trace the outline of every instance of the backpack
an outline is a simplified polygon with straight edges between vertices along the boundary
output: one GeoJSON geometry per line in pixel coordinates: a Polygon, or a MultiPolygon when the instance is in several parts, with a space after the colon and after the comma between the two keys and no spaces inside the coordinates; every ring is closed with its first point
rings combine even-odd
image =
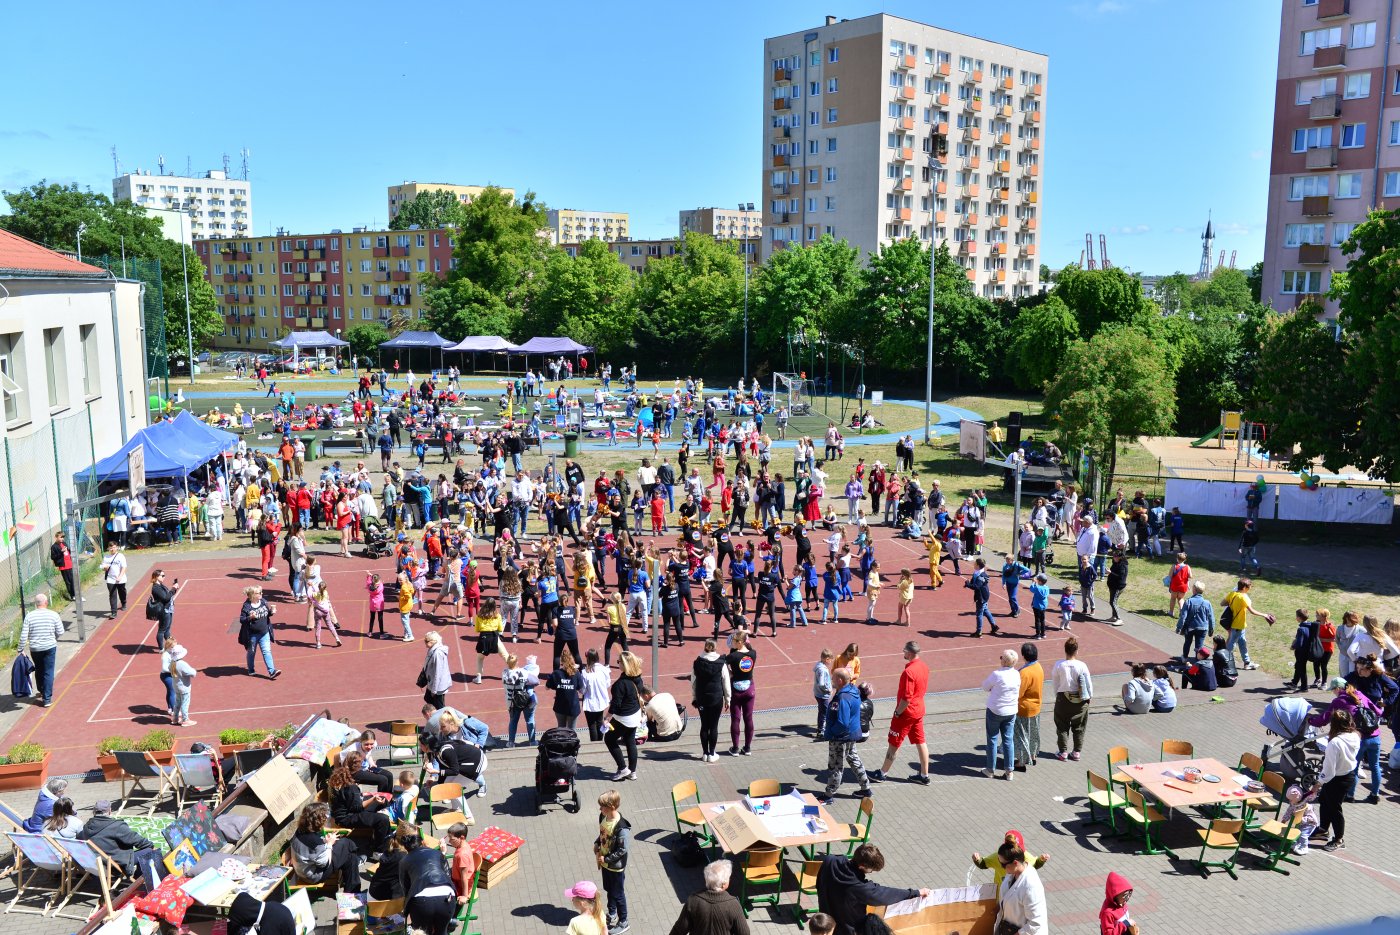
{"type": "Polygon", "coordinates": [[[166,606],[153,596],[147,600],[145,608],[145,618],[152,621],[161,620],[166,606]]]}
{"type": "Polygon", "coordinates": [[[533,700],[524,678],[514,679],[510,682],[507,694],[510,711],[526,711],[531,705],[533,700]]]}
{"type": "Polygon", "coordinates": [[[1362,735],[1369,735],[1375,732],[1380,726],[1380,718],[1375,708],[1363,701],[1358,701],[1353,713],[1353,724],[1362,735]]]}

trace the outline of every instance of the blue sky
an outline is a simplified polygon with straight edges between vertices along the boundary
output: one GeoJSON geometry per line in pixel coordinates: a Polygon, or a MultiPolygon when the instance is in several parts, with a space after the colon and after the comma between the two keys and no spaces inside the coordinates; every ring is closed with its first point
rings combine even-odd
{"type": "MultiPolygon", "coordinates": [[[[759,200],[764,38],[818,25],[826,13],[855,18],[881,7],[733,2],[633,4],[537,3],[272,3],[250,0],[241,4],[152,3],[126,10],[109,2],[64,4],[61,31],[49,6],[19,3],[5,13],[7,33],[31,38],[8,45],[0,70],[9,98],[0,114],[0,188],[13,189],[47,178],[110,192],[113,144],[125,169],[154,168],[160,153],[171,170],[218,168],[226,152],[237,172],[240,148],[250,148],[258,234],[278,226],[305,233],[386,222],[385,186],[409,179],[531,187],[551,206],[630,211],[634,238],[674,235],[678,209],[759,200]]],[[[1105,233],[1112,262],[1146,272],[1195,271],[1206,212],[1213,209],[1220,249],[1238,250],[1241,268],[1262,256],[1279,13],[1277,0],[1003,0],[974,4],[888,2],[882,10],[1049,54],[1043,259],[1055,266],[1078,261],[1085,232],[1105,233]]]]}

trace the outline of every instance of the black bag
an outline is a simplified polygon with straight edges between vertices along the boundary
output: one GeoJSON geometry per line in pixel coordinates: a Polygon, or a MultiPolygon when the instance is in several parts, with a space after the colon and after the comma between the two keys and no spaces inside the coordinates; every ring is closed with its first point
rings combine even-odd
{"type": "Polygon", "coordinates": [[[145,617],[147,620],[156,621],[161,619],[165,610],[165,605],[153,596],[147,600],[145,607],[145,617]]]}
{"type": "Polygon", "coordinates": [[[1232,609],[1227,603],[1222,609],[1219,618],[1219,626],[1226,631],[1232,629],[1234,614],[1232,609]]]}
{"type": "Polygon", "coordinates": [[[511,711],[526,711],[531,706],[532,700],[529,690],[523,678],[511,681],[508,693],[508,700],[511,711]]]}
{"type": "Polygon", "coordinates": [[[249,628],[245,623],[240,623],[239,627],[238,640],[239,645],[247,649],[251,642],[251,637],[249,628]]]}
{"type": "Polygon", "coordinates": [[[1324,645],[1318,630],[1314,632],[1309,649],[1309,659],[1312,661],[1321,661],[1325,654],[1324,645]]]}
{"type": "Polygon", "coordinates": [[[291,557],[290,539],[286,539],[281,552],[281,558],[285,561],[290,561],[291,557]]]}
{"type": "Polygon", "coordinates": [[[682,834],[674,852],[674,860],[680,867],[693,868],[703,865],[706,861],[706,856],[695,831],[689,831],[682,834]]]}
{"type": "Polygon", "coordinates": [[[1370,735],[1380,727],[1380,717],[1374,708],[1362,702],[1358,702],[1354,711],[1352,720],[1355,727],[1363,735],[1370,735]]]}
{"type": "Polygon", "coordinates": [[[420,672],[417,677],[416,682],[417,687],[422,688],[426,688],[429,682],[429,679],[426,670],[426,665],[420,672]]]}

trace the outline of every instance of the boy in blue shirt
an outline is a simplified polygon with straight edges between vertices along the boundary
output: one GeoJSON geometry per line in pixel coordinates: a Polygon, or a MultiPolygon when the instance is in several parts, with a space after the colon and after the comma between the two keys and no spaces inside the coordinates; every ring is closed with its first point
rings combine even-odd
{"type": "Polygon", "coordinates": [[[1036,575],[1029,587],[1031,598],[1031,607],[1034,621],[1035,639],[1044,639],[1046,631],[1046,614],[1050,592],[1048,585],[1048,577],[1043,573],[1036,575]]]}
{"type": "Polygon", "coordinates": [[[1020,581],[1023,575],[1030,576],[1030,569],[1015,559],[1008,555],[1000,573],[1003,585],[1006,591],[1010,608],[1010,616],[1014,618],[1019,616],[1018,590],[1020,581]]]}

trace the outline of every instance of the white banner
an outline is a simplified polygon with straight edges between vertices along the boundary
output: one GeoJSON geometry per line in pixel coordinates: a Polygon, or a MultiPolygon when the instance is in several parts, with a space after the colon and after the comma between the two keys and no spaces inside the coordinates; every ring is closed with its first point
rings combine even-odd
{"type": "Polygon", "coordinates": [[[1345,487],[1322,487],[1316,490],[1305,490],[1295,484],[1279,488],[1279,519],[1390,525],[1392,521],[1394,506],[1393,498],[1375,488],[1345,487]]]}
{"type": "MultiPolygon", "coordinates": [[[[1255,485],[1251,483],[1170,478],[1166,481],[1165,504],[1168,511],[1176,507],[1186,514],[1245,517],[1245,491],[1255,485]]],[[[1264,507],[1260,512],[1263,517],[1271,514],[1272,487],[1266,492],[1264,507]]]]}

